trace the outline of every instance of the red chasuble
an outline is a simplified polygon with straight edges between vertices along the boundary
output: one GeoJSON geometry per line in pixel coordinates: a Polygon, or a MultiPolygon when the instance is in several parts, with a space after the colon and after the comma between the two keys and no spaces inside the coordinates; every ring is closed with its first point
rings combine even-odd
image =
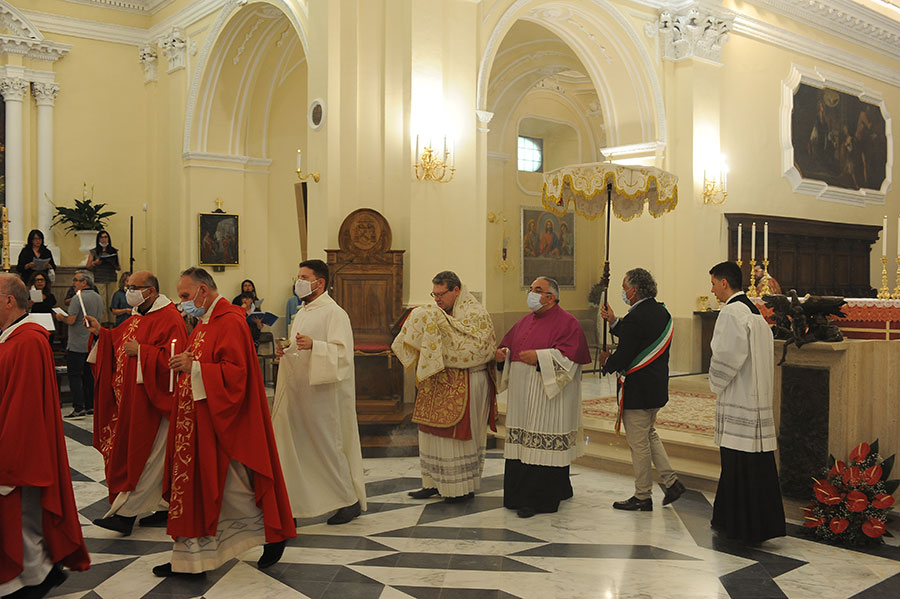
{"type": "Polygon", "coordinates": [[[169,362],[172,340],[176,340],[175,353],[183,352],[188,338],[183,318],[171,302],[163,307],[143,315],[134,315],[114,329],[102,329],[97,344],[97,361],[93,368],[95,383],[94,445],[104,457],[106,478],[111,502],[118,493],[134,490],[146,464],[162,417],[170,419],[174,403],[174,393],[169,393],[169,362]],[[135,338],[140,345],[139,357],[125,355],[124,343],[135,338]],[[138,358],[141,366],[142,384],[137,383],[138,358]]]}
{"type": "Polygon", "coordinates": [[[167,532],[174,537],[199,537],[216,535],[227,469],[232,458],[250,470],[257,505],[264,514],[266,542],[277,542],[295,537],[296,531],[275,442],[261,371],[246,319],[246,311],[219,298],[215,304],[208,324],[199,323],[190,336],[188,347],[200,367],[207,398],[194,402],[190,374],[181,372],[177,384],[174,417],[170,424],[164,483],[164,496],[170,503],[167,532]]]}
{"type": "MultiPolygon", "coordinates": [[[[29,321],[17,326],[0,346],[0,486],[25,487],[40,487],[44,544],[52,561],[78,571],[87,570],[91,564],[84,542],[73,493],[62,423],[54,363],[46,329],[29,321]]],[[[7,582],[20,575],[23,569],[23,548],[21,490],[17,487],[10,494],[0,497],[0,583],[7,582]]]]}

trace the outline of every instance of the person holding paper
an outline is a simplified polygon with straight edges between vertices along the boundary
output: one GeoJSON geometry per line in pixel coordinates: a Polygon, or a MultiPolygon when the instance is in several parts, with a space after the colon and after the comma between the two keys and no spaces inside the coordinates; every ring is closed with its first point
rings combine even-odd
{"type": "Polygon", "coordinates": [[[538,513],[557,512],[560,501],[573,496],[569,473],[570,462],[584,453],[584,445],[578,441],[582,418],[581,399],[581,366],[592,361],[585,336],[576,318],[559,306],[559,289],[556,281],[548,277],[539,277],[531,285],[526,302],[532,312],[520,320],[502,339],[494,357],[502,371],[497,391],[508,390],[506,428],[504,490],[504,507],[517,511],[519,517],[528,518],[538,513]]]}
{"type": "Polygon", "coordinates": [[[654,427],[658,411],[668,402],[669,351],[673,330],[673,320],[665,305],[656,300],[657,285],[651,274],[641,267],[627,271],[622,284],[622,298],[629,307],[628,314],[618,319],[608,304],[601,307],[600,316],[611,324],[610,332],[619,339],[615,353],[601,352],[600,361],[606,374],[616,372],[619,407],[616,430],[624,423],[626,439],[631,450],[636,492],[629,499],[612,503],[615,509],[633,511],[652,511],[652,465],[656,467],[665,488],[662,504],[667,505],[678,499],[686,490],[670,465],[666,451],[654,427]]]}
{"type": "Polygon", "coordinates": [[[31,313],[51,313],[53,308],[56,304],[56,298],[50,291],[50,286],[46,275],[42,272],[36,272],[32,278],[32,287],[29,292],[29,308],[31,313]]]}
{"type": "Polygon", "coordinates": [[[111,243],[111,239],[107,231],[102,230],[97,233],[95,247],[91,249],[85,267],[94,273],[94,281],[102,292],[105,305],[110,302],[110,284],[115,283],[118,278],[117,271],[121,270],[117,249],[111,243]]]}
{"type": "Polygon", "coordinates": [[[171,300],[159,293],[159,281],[149,270],[132,273],[125,289],[127,303],[132,307],[132,314],[123,325],[112,329],[102,328],[96,318],[88,316],[90,331],[97,339],[91,358],[96,385],[93,445],[103,456],[111,506],[105,516],[93,521],[95,525],[127,535],[131,533],[136,517],[143,514],[155,514],[140,521],[141,525],[165,522],[167,504],[162,498],[162,486],[169,418],[174,404],[174,394],[169,388],[171,342],[175,343],[176,351],[183,352],[188,337],[183,318],[171,300]]]}
{"type": "Polygon", "coordinates": [[[13,275],[0,273],[0,416],[0,525],[0,597],[43,597],[67,578],[61,566],[81,572],[90,568],[90,559],[83,538],[73,492],[59,403],[54,363],[46,329],[35,323],[25,310],[28,295],[24,283],[13,275]]]}
{"type": "Polygon", "coordinates": [[[258,350],[260,337],[263,326],[263,321],[262,316],[250,316],[255,312],[254,295],[252,292],[243,292],[239,297],[241,306],[245,311],[247,315],[247,321],[254,345],[258,350]]]}
{"type": "Polygon", "coordinates": [[[327,293],[329,274],[327,265],[321,260],[309,260],[300,263],[295,290],[304,303],[293,319],[290,348],[277,347],[276,353],[280,361],[272,418],[275,435],[283,465],[293,516],[297,518],[313,517],[334,511],[327,523],[334,525],[348,523],[366,509],[366,497],[356,412],[353,333],[348,315],[327,293]]]}
{"type": "Polygon", "coordinates": [[[48,272],[50,269],[55,271],[56,267],[51,251],[44,244],[44,234],[39,230],[36,229],[29,232],[28,237],[28,243],[20,252],[16,269],[19,273],[23,281],[27,282],[31,281],[35,272],[48,272]]]}
{"type": "Polygon", "coordinates": [[[67,374],[72,395],[73,409],[65,418],[80,418],[93,413],[93,403],[94,383],[92,373],[86,365],[90,332],[86,327],[86,316],[91,316],[99,320],[106,314],[105,304],[99,294],[91,289],[92,273],[80,269],[73,277],[74,296],[68,307],[68,312],[54,311],[56,319],[68,326],[68,338],[66,354],[67,374]]]}
{"type": "Polygon", "coordinates": [[[484,463],[488,427],[495,431],[496,397],[493,375],[496,340],[493,323],[489,314],[452,271],[442,271],[432,278],[434,305],[413,309],[391,347],[405,368],[415,368],[417,388],[413,418],[419,429],[419,451],[423,488],[407,493],[413,498],[424,499],[440,493],[448,504],[469,500],[480,487],[484,463]]]}
{"type": "Polygon", "coordinates": [[[186,269],[176,284],[183,312],[199,320],[187,343],[187,350],[170,357],[169,367],[176,371],[175,402],[169,434],[163,491],[169,506],[167,531],[174,539],[171,561],[152,568],[155,576],[198,574],[215,569],[249,549],[266,543],[257,565],[261,569],[272,566],[281,558],[287,540],[297,536],[274,437],[260,366],[246,324],[246,312],[219,295],[215,281],[205,269],[194,267],[186,269]]]}

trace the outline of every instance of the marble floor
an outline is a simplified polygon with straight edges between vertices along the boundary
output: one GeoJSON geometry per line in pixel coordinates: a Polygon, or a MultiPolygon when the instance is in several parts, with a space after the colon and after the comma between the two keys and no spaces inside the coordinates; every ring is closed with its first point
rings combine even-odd
{"type": "Polygon", "coordinates": [[[70,599],[192,598],[221,599],[283,598],[338,599],[504,599],[675,598],[693,599],[838,598],[900,598],[900,535],[888,540],[888,544],[868,552],[840,549],[805,539],[796,519],[789,526],[789,536],[750,549],[718,538],[709,528],[712,496],[691,489],[673,506],[661,507],[662,492],[656,489],[654,512],[635,513],[612,510],[611,502],[629,497],[633,490],[631,478],[579,466],[571,467],[575,497],[563,503],[558,513],[522,519],[502,507],[502,454],[492,450],[487,460],[481,493],[468,503],[448,505],[438,498],[420,502],[407,497],[407,491],[420,488],[418,458],[365,459],[369,512],[347,525],[330,527],[322,522],[302,522],[299,536],[290,542],[280,563],[263,572],[255,568],[261,549],[254,549],[199,580],[161,579],[152,576],[151,567],[168,561],[171,544],[163,527],[137,528],[127,539],[92,525],[91,520],[103,515],[107,505],[101,457],[90,445],[92,421],[88,418],[65,423],[75,493],[93,566],[87,573],[74,573],[50,595],[70,599]]]}

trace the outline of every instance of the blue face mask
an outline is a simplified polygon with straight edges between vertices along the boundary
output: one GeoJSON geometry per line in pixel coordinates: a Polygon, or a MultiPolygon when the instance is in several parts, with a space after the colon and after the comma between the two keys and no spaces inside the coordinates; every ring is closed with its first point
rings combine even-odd
{"type": "Polygon", "coordinates": [[[199,319],[206,313],[206,307],[197,307],[194,301],[199,293],[199,287],[193,299],[184,301],[181,304],[182,311],[189,316],[199,319]]]}
{"type": "Polygon", "coordinates": [[[631,301],[629,300],[625,289],[623,289],[622,292],[622,296],[623,302],[627,305],[631,306],[631,301]]]}

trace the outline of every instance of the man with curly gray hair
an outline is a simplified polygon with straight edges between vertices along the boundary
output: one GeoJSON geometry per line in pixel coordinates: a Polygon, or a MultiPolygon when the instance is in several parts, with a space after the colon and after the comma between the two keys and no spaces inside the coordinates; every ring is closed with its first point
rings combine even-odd
{"type": "Polygon", "coordinates": [[[631,449],[635,481],[635,493],[630,499],[613,503],[615,509],[634,511],[652,511],[652,486],[651,467],[655,465],[665,486],[664,506],[679,498],[685,489],[670,466],[665,449],[654,428],[657,412],[668,402],[668,360],[673,328],[672,318],[663,304],[656,301],[657,285],[651,274],[642,267],[627,271],[622,284],[622,299],[629,307],[628,314],[618,319],[608,304],[601,307],[600,316],[611,324],[610,332],[618,338],[618,347],[611,356],[607,351],[600,354],[604,372],[616,372],[618,379],[618,414],[616,432],[624,423],[627,443],[631,449]]]}

